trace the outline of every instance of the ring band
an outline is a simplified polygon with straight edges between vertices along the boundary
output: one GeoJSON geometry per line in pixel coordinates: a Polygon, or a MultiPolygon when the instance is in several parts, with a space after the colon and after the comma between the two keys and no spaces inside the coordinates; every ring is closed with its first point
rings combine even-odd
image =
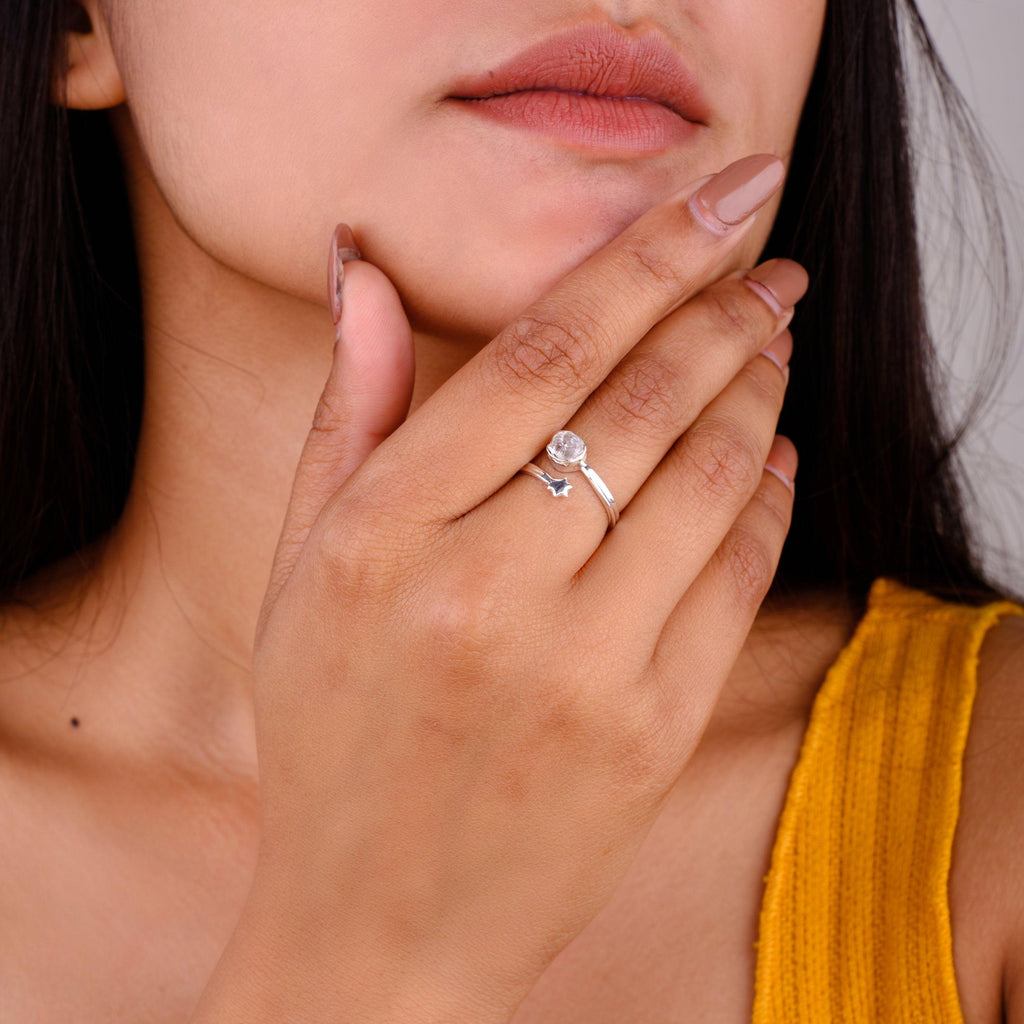
{"type": "MultiPolygon", "coordinates": [[[[585,442],[572,431],[563,430],[555,434],[545,450],[552,463],[570,472],[580,471],[601,502],[606,513],[609,529],[615,526],[619,517],[619,511],[612,493],[598,474],[585,460],[587,450],[585,442]]],[[[553,478],[533,463],[528,463],[522,470],[545,483],[555,497],[565,497],[573,485],[565,478],[553,478]]]]}
{"type": "Polygon", "coordinates": [[[613,496],[603,481],[593,468],[585,462],[581,462],[578,468],[590,484],[605,508],[608,519],[609,528],[614,527],[618,521],[619,513],[613,496]]]}
{"type": "Polygon", "coordinates": [[[557,479],[553,478],[533,463],[530,463],[523,467],[521,471],[535,477],[545,483],[552,494],[557,497],[566,497],[572,486],[567,479],[557,479]]]}

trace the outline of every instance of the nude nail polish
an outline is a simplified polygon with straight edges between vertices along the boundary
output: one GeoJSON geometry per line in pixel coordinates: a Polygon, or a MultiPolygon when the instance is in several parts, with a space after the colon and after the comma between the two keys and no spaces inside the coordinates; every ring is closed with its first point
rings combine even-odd
{"type": "Polygon", "coordinates": [[[791,492],[795,492],[795,485],[793,480],[779,469],[771,464],[766,464],[764,469],[783,483],[791,492]]]}
{"type": "Polygon", "coordinates": [[[792,335],[784,329],[759,353],[773,362],[788,380],[787,368],[793,352],[793,342],[792,335]]]}
{"type": "Polygon", "coordinates": [[[785,443],[778,434],[773,440],[764,469],[782,482],[792,493],[795,489],[794,484],[798,466],[798,459],[791,443],[785,443]]]}
{"type": "Polygon", "coordinates": [[[780,187],[785,177],[785,167],[781,160],[769,154],[756,154],[734,162],[716,175],[695,193],[690,202],[691,211],[713,234],[724,235],[745,221],[771,198],[780,187]]]}
{"type": "Polygon", "coordinates": [[[334,324],[339,324],[342,311],[342,290],[344,278],[344,263],[350,260],[362,258],[351,230],[347,224],[339,223],[336,227],[332,236],[328,260],[328,302],[334,324]]]}
{"type": "Polygon", "coordinates": [[[809,285],[809,277],[806,270],[799,264],[791,260],[778,258],[770,260],[746,272],[742,280],[771,307],[777,316],[783,316],[785,311],[796,304],[805,294],[809,285]]]}

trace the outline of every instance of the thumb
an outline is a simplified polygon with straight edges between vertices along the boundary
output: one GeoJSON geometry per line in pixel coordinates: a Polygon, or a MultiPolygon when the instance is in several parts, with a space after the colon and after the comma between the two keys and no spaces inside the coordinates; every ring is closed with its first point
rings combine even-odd
{"type": "Polygon", "coordinates": [[[264,611],[271,609],[283,584],[291,574],[307,536],[323,506],[374,449],[404,421],[411,399],[414,375],[412,332],[397,292],[390,280],[378,269],[360,258],[347,228],[340,224],[335,236],[351,244],[342,250],[346,262],[336,264],[342,302],[332,365],[300,457],[264,603],[264,611]]]}

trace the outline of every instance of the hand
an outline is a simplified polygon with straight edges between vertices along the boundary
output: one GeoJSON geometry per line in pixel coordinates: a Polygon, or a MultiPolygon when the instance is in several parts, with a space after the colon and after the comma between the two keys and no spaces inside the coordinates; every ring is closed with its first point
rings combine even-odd
{"type": "Polygon", "coordinates": [[[786,326],[807,274],[788,260],[763,265],[754,284],[722,269],[749,225],[741,192],[717,207],[725,225],[702,200],[759,171],[745,193],[763,202],[781,177],[780,163],[750,158],[651,210],[532,306],[400,425],[408,392],[401,370],[391,375],[395,402],[380,401],[374,431],[365,431],[357,366],[370,366],[371,322],[391,324],[392,353],[408,353],[408,327],[375,267],[348,263],[342,341],[302,458],[257,632],[254,671],[264,836],[252,895],[206,1005],[215,1006],[238,976],[263,972],[257,993],[244,997],[249,1019],[367,1021],[506,1021],[546,967],[612,896],[697,743],[774,573],[790,517],[792,491],[764,463],[792,477],[796,452],[774,436],[788,372],[757,354],[768,346],[782,365],[792,349],[786,326]],[[581,435],[623,515],[609,533],[601,503],[578,473],[568,498],[555,498],[521,469],[564,426],[581,435]]]}

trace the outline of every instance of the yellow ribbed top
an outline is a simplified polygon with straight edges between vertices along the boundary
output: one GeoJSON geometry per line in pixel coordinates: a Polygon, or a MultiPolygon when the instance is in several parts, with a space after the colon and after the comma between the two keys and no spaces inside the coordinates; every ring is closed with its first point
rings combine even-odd
{"type": "Polygon", "coordinates": [[[1024,614],[1024,608],[1004,601],[977,608],[947,603],[884,578],[872,586],[864,618],[829,672],[817,696],[779,824],[760,917],[753,1024],[963,1024],[954,970],[947,885],[961,789],[961,764],[975,692],[978,655],[985,632],[1004,614],[1024,614]]]}

